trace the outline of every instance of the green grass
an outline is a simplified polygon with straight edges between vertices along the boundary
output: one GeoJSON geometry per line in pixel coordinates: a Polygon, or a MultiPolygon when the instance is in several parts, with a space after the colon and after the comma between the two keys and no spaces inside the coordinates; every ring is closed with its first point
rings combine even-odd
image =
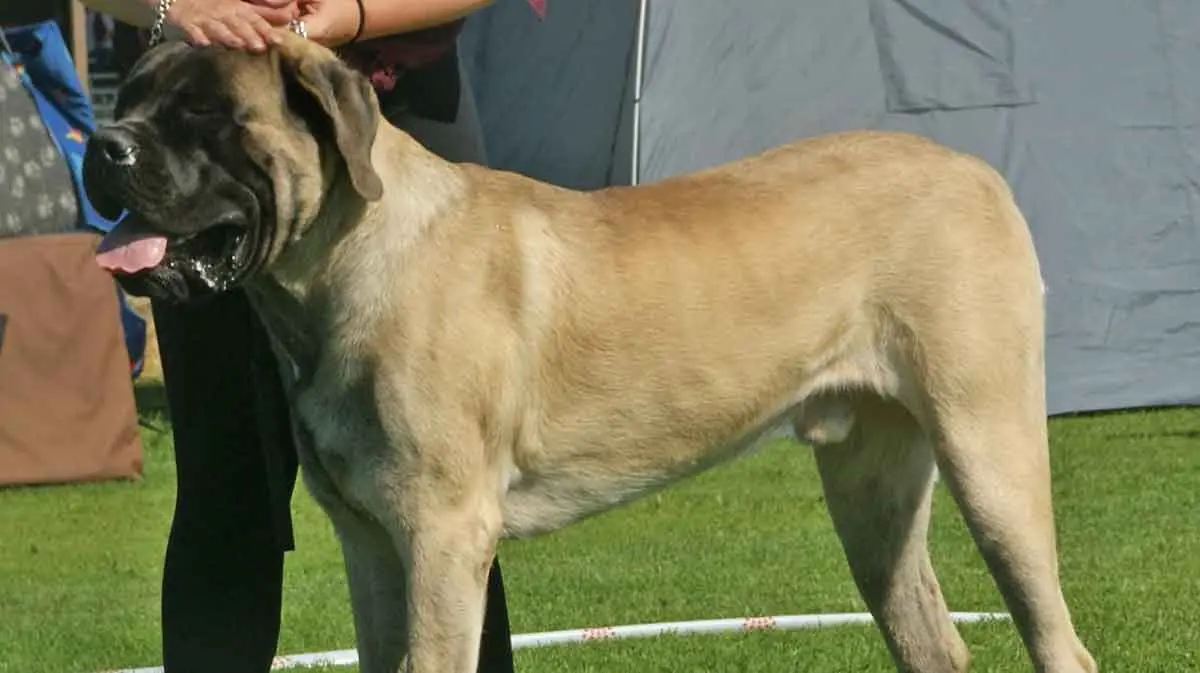
{"type": "MultiPolygon", "coordinates": [[[[799,446],[780,444],[636,504],[539,540],[503,544],[501,548],[515,632],[651,621],[862,610],[822,503],[810,453],[799,446]]],[[[1200,672],[1200,526],[1200,410],[1172,410],[1062,419],[1051,421],[1056,502],[1065,589],[1081,634],[1107,672],[1200,672]]],[[[143,481],[0,491],[0,672],[79,673],[160,663],[157,615],[161,557],[171,514],[174,479],[169,438],[151,429],[145,431],[146,473],[143,481]]],[[[520,672],[833,671],[891,671],[884,644],[872,628],[851,627],[820,631],[660,638],[519,651],[520,672]]],[[[281,654],[352,647],[352,629],[339,555],[328,523],[300,488],[295,501],[298,550],[289,556],[281,654]]],[[[968,611],[1004,609],[947,495],[939,488],[932,539],[934,558],[951,609],[968,611]]],[[[979,671],[1029,671],[1010,624],[962,627],[979,671]]]]}

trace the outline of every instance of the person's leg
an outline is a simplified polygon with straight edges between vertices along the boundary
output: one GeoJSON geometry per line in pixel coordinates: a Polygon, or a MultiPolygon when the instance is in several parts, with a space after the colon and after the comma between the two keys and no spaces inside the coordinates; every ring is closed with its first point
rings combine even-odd
{"type": "Polygon", "coordinates": [[[288,458],[290,436],[278,432],[287,422],[273,362],[264,350],[265,338],[245,296],[237,291],[193,304],[155,307],[154,312],[174,434],[178,485],[175,514],[167,546],[162,599],[163,654],[166,673],[267,673],[275,653],[279,631],[284,551],[291,543],[286,507],[295,475],[294,458],[288,458]]]}
{"type": "Polygon", "coordinates": [[[487,593],[483,630],[480,648],[479,673],[513,673],[514,669],[511,630],[501,569],[497,556],[493,561],[488,580],[487,593]]]}
{"type": "MultiPolygon", "coordinates": [[[[458,111],[455,121],[449,123],[436,121],[384,107],[384,113],[390,122],[409,133],[431,151],[448,160],[456,162],[468,162],[486,165],[486,154],[482,131],[474,99],[465,74],[460,67],[457,85],[461,87],[458,98],[458,111]]],[[[494,561],[489,574],[483,632],[480,646],[479,673],[512,673],[514,669],[510,625],[501,569],[498,558],[494,561]]]]}

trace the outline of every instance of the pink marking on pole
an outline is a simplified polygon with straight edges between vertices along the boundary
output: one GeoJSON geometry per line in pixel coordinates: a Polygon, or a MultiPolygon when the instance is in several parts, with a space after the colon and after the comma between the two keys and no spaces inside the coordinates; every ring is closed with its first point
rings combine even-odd
{"type": "Polygon", "coordinates": [[[750,617],[745,619],[743,626],[745,630],[767,630],[775,628],[775,618],[767,616],[769,617],[750,617]]]}
{"type": "Polygon", "coordinates": [[[610,627],[594,627],[583,629],[582,638],[586,641],[602,639],[610,639],[615,637],[615,631],[610,627]]]}

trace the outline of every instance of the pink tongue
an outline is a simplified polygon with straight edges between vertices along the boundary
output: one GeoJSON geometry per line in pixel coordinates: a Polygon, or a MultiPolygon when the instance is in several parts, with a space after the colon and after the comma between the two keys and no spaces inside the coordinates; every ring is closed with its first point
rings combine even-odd
{"type": "Polygon", "coordinates": [[[157,235],[149,235],[126,241],[110,241],[108,237],[101,241],[95,258],[100,267],[111,272],[132,273],[157,266],[164,258],[167,246],[166,237],[157,235]]]}

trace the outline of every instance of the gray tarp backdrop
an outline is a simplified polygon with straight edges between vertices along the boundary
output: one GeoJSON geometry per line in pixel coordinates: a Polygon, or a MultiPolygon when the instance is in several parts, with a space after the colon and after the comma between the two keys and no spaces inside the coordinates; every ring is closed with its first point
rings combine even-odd
{"type": "Polygon", "coordinates": [[[719,163],[805,136],[857,127],[915,131],[987,160],[1008,178],[1034,231],[1048,291],[1048,382],[1050,413],[1200,403],[1200,74],[1200,2],[1190,0],[550,0],[546,21],[538,22],[522,1],[502,0],[469,20],[463,42],[464,61],[473,78],[492,164],[566,186],[589,188],[649,181],[719,163]]]}

